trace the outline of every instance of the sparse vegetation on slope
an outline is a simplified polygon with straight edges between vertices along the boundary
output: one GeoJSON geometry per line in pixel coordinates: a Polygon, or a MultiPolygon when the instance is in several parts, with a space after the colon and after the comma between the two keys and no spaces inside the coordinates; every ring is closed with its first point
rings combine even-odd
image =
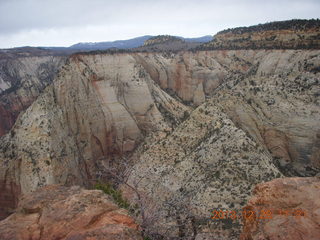
{"type": "Polygon", "coordinates": [[[149,39],[145,41],[143,46],[148,46],[162,43],[163,45],[163,43],[174,42],[174,41],[177,42],[184,42],[183,40],[177,37],[168,35],[161,35],[153,37],[152,37],[149,39]]]}
{"type": "Polygon", "coordinates": [[[222,49],[320,49],[320,19],[313,19],[311,20],[294,20],[274,22],[247,27],[240,27],[231,29],[227,29],[217,33],[212,41],[202,45],[197,48],[199,50],[222,49]]]}

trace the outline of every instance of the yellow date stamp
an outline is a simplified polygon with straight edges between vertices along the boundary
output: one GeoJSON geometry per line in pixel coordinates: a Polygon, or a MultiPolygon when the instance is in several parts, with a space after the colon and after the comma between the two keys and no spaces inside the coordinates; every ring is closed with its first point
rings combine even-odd
{"type": "Polygon", "coordinates": [[[255,211],[257,210],[244,210],[240,211],[234,210],[220,210],[219,209],[211,211],[211,219],[216,220],[227,219],[238,220],[236,219],[249,220],[257,219],[264,220],[268,220],[272,219],[275,215],[283,217],[290,217],[290,216],[298,218],[305,217],[306,215],[306,211],[302,209],[262,209],[255,211]]]}

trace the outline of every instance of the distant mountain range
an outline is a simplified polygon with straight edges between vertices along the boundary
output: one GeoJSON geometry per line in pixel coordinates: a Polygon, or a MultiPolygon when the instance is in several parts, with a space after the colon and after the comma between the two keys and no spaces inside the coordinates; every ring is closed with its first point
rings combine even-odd
{"type": "MultiPolygon", "coordinates": [[[[69,47],[46,47],[46,49],[55,50],[70,50],[83,51],[104,50],[113,48],[122,49],[127,49],[136,48],[141,46],[145,43],[144,42],[151,38],[155,37],[156,36],[146,35],[144,36],[138,37],[126,40],[122,40],[103,42],[99,42],[91,43],[93,42],[82,43],[78,43],[73,45],[69,47]]],[[[197,38],[189,38],[177,37],[187,42],[193,43],[195,42],[199,43],[203,43],[211,41],[213,37],[209,35],[208,35],[197,38]]]]}
{"type": "Polygon", "coordinates": [[[70,49],[85,50],[102,50],[112,48],[126,49],[139,47],[140,46],[147,40],[153,36],[147,35],[130,39],[126,40],[121,40],[105,42],[99,42],[91,43],[93,42],[79,43],[75,44],[69,47],[70,49]]]}

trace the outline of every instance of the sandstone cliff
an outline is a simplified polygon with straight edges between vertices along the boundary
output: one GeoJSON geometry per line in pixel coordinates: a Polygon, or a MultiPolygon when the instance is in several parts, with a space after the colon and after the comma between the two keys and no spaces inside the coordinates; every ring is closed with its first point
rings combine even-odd
{"type": "Polygon", "coordinates": [[[320,19],[315,20],[295,20],[274,22],[247,27],[242,27],[221,31],[214,36],[214,40],[199,47],[201,49],[320,49],[320,19]]]}
{"type": "Polygon", "coordinates": [[[277,179],[270,182],[257,185],[254,190],[253,196],[244,210],[254,212],[254,217],[246,219],[244,229],[240,239],[245,240],[249,240],[268,239],[273,240],[288,239],[315,240],[319,239],[320,233],[320,217],[319,213],[320,209],[320,204],[318,200],[320,197],[320,178],[288,178],[284,179],[277,179]],[[260,219],[262,211],[269,211],[268,219],[260,219]]]}
{"type": "Polygon", "coordinates": [[[31,56],[22,56],[10,52],[8,53],[0,53],[0,136],[1,136],[8,132],[14,124],[19,113],[27,109],[42,92],[45,87],[51,84],[60,66],[64,64],[65,57],[54,56],[50,56],[50,53],[46,52],[39,54],[33,52],[31,56]]]}
{"type": "Polygon", "coordinates": [[[1,138],[1,189],[3,193],[0,200],[3,207],[9,209],[14,207],[15,201],[6,202],[7,198],[16,199],[20,192],[25,193],[47,184],[58,183],[71,185],[76,184],[87,186],[96,179],[101,161],[111,165],[115,162],[115,158],[133,150],[147,133],[154,132],[161,135],[179,123],[189,108],[175,100],[159,88],[145,72],[141,66],[135,64],[135,57],[128,55],[105,55],[101,56],[74,56],[62,68],[53,84],[46,88],[44,92],[18,120],[13,130],[1,138]]]}
{"type": "MultiPolygon", "coordinates": [[[[213,101],[208,101],[194,110],[188,119],[180,125],[169,135],[160,141],[137,152],[139,161],[133,167],[128,183],[134,185],[138,183],[138,189],[144,197],[145,209],[151,216],[150,231],[157,232],[172,238],[178,236],[182,238],[193,237],[217,237],[221,239],[235,239],[240,228],[236,226],[239,222],[212,221],[210,213],[213,209],[240,209],[245,203],[253,186],[258,183],[282,176],[272,162],[272,157],[263,148],[260,144],[235,125],[221,107],[213,101]]],[[[135,195],[125,188],[124,191],[132,201],[136,200],[135,195]]]]}
{"type": "Polygon", "coordinates": [[[55,185],[50,185],[22,197],[17,208],[15,213],[6,219],[0,222],[0,240],[38,240],[43,239],[50,240],[63,239],[61,240],[82,239],[109,240],[142,240],[139,227],[124,209],[120,209],[108,196],[97,190],[85,190],[75,186],[69,188],[55,185]]]}
{"type": "MultiPolygon", "coordinates": [[[[250,51],[224,51],[202,52],[195,55],[188,53],[180,55],[181,62],[189,72],[185,71],[177,78],[163,77],[154,70],[156,65],[154,60],[147,59],[150,67],[145,63],[150,73],[155,72],[154,78],[164,88],[169,88],[171,92],[188,102],[199,104],[190,97],[192,92],[196,92],[196,86],[201,82],[201,92],[208,100],[193,111],[188,119],[164,139],[146,148],[142,148],[137,151],[139,161],[135,166],[129,179],[132,184],[140,182],[139,190],[146,195],[145,200],[150,209],[155,209],[159,216],[152,227],[164,233],[170,232],[174,235],[211,237],[218,236],[217,229],[221,229],[220,239],[236,238],[238,230],[235,223],[219,221],[214,224],[209,220],[209,212],[213,209],[241,209],[255,184],[284,175],[312,176],[319,172],[318,144],[319,118],[319,74],[309,70],[308,61],[314,67],[319,66],[319,51],[250,51]],[[222,77],[220,81],[210,76],[201,78],[193,77],[202,70],[202,66],[210,71],[210,67],[222,77]],[[179,82],[181,76],[183,86],[170,85],[170,80],[175,83],[179,82]],[[213,85],[213,81],[217,81],[215,89],[207,87],[213,85]],[[191,84],[193,90],[186,91],[191,84]],[[187,86],[189,79],[194,82],[187,86]],[[213,68],[209,64],[217,64],[213,68]],[[199,63],[191,65],[192,61],[199,63]]],[[[162,76],[169,75],[163,72],[162,76]]],[[[175,66],[172,62],[169,66],[175,66]]]]}
{"type": "MultiPolygon", "coordinates": [[[[319,104],[320,50],[232,50],[227,51],[213,51],[170,53],[77,54],[69,58],[54,80],[25,112],[20,115],[13,129],[0,139],[0,177],[2,193],[0,199],[3,214],[8,214],[21,192],[26,193],[45,185],[55,183],[88,186],[103,175],[105,168],[110,169],[126,159],[129,173],[128,184],[135,185],[143,197],[145,211],[153,222],[147,232],[164,236],[203,239],[218,236],[222,239],[236,239],[239,234],[241,222],[233,223],[226,221],[214,222],[210,220],[210,210],[215,209],[241,209],[246,203],[255,184],[284,176],[313,176],[318,173],[320,164],[319,123],[320,115],[319,104]]],[[[140,202],[135,193],[123,184],[122,189],[131,202],[140,202]]]]}

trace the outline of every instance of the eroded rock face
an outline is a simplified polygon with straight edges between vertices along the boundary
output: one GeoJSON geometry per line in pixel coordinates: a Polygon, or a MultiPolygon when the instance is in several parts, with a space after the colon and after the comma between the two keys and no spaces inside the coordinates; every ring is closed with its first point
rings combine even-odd
{"type": "Polygon", "coordinates": [[[288,239],[315,240],[319,239],[320,233],[320,228],[319,224],[320,220],[320,204],[319,200],[320,196],[320,179],[318,176],[313,178],[290,178],[278,179],[265,183],[260,184],[255,187],[252,197],[245,208],[246,211],[251,211],[258,213],[264,210],[271,210],[272,212],[271,219],[258,220],[260,218],[254,218],[246,219],[242,234],[240,240],[253,240],[268,239],[273,240],[288,239]],[[289,211],[287,216],[285,211],[289,211]]]}
{"type": "Polygon", "coordinates": [[[101,168],[101,162],[108,165],[117,162],[117,158],[135,149],[146,135],[153,132],[157,135],[171,130],[173,126],[177,125],[190,108],[183,105],[159,88],[148,75],[141,66],[136,65],[135,59],[129,55],[102,55],[92,56],[74,56],[64,65],[56,79],[19,119],[16,124],[15,128],[1,139],[1,156],[0,179],[6,185],[14,184],[19,187],[18,191],[7,193],[17,200],[16,192],[26,193],[48,184],[59,183],[63,184],[88,186],[95,181],[101,168]]]}
{"type": "Polygon", "coordinates": [[[51,240],[59,239],[66,240],[82,239],[107,240],[121,240],[125,239],[132,240],[142,240],[139,227],[124,209],[119,209],[117,205],[105,194],[98,190],[85,190],[75,186],[69,188],[57,185],[49,185],[27,195],[22,196],[19,205],[14,214],[0,222],[0,238],[3,240],[30,240],[28,239],[38,240],[42,239],[51,240]]]}
{"type": "MultiPolygon", "coordinates": [[[[63,67],[51,86],[47,87],[44,92],[18,119],[13,129],[0,139],[0,179],[4,186],[7,198],[16,199],[20,193],[27,193],[44,185],[56,183],[88,186],[100,176],[104,169],[120,163],[126,157],[132,167],[129,184],[139,183],[137,187],[148,203],[146,210],[156,224],[151,225],[150,232],[174,237],[191,236],[199,239],[219,235],[221,239],[238,239],[241,223],[235,227],[228,222],[213,223],[210,219],[210,211],[214,208],[242,208],[249,197],[251,190],[257,183],[284,176],[313,176],[319,172],[319,121],[320,117],[319,102],[319,73],[312,70],[320,66],[319,50],[308,51],[286,50],[232,51],[183,52],[176,54],[158,53],[102,54],[78,54],[71,57],[63,67]]],[[[129,190],[123,189],[128,198],[134,202],[137,196],[129,190]]],[[[8,213],[11,205],[1,207],[8,213]]]]}
{"type": "MultiPolygon", "coordinates": [[[[252,64],[249,68],[232,72],[232,78],[227,77],[220,83],[219,88],[212,92],[211,98],[194,110],[188,119],[177,127],[166,138],[136,152],[138,161],[135,165],[129,180],[131,184],[140,183],[139,189],[144,195],[147,209],[158,214],[152,230],[177,236],[204,238],[237,239],[241,224],[221,221],[214,223],[209,219],[211,209],[241,209],[250,196],[251,189],[258,183],[283,176],[313,176],[320,171],[311,156],[318,156],[318,140],[317,133],[319,126],[319,95],[313,94],[319,90],[319,74],[311,72],[303,67],[303,62],[313,62],[314,66],[319,66],[319,51],[303,52],[303,51],[228,51],[223,58],[223,51],[206,53],[193,59],[200,59],[205,56],[214,61],[224,62],[233,69],[232,66],[246,61],[252,64]]],[[[128,190],[128,196],[135,200],[135,195],[128,190]]]]}
{"type": "MultiPolygon", "coordinates": [[[[199,106],[186,120],[162,139],[157,138],[142,146],[135,153],[133,159],[138,159],[129,178],[130,185],[139,182],[139,191],[143,193],[149,218],[153,223],[149,230],[168,237],[189,237],[204,238],[237,239],[241,224],[237,225],[224,222],[213,223],[210,219],[210,209],[241,209],[250,195],[251,190],[257,183],[285,175],[295,175],[312,176],[318,172],[316,163],[318,148],[317,134],[319,114],[319,84],[319,73],[310,70],[319,67],[319,51],[289,51],[222,51],[204,52],[196,54],[184,53],[171,55],[159,54],[137,54],[133,55],[138,64],[143,67],[153,80],[173,96],[185,103],[199,106]],[[204,103],[206,97],[212,99],[204,103]],[[206,74],[216,71],[214,75],[206,74]],[[276,149],[274,143],[278,143],[276,149]]],[[[134,201],[136,196],[128,191],[129,198],[134,201]]]]}
{"type": "Polygon", "coordinates": [[[236,86],[232,87],[232,91],[227,91],[223,90],[218,93],[219,100],[222,95],[229,96],[227,101],[221,102],[231,119],[258,141],[263,143],[272,154],[279,167],[284,174],[288,176],[314,176],[318,171],[318,163],[320,159],[315,160],[319,150],[318,147],[317,132],[319,129],[318,119],[320,118],[319,111],[319,97],[317,93],[319,90],[319,74],[310,72],[308,69],[303,67],[305,62],[309,62],[316,66],[320,66],[319,55],[319,51],[315,51],[316,55],[299,55],[304,51],[289,51],[281,51],[269,52],[265,55],[261,55],[261,59],[256,67],[256,72],[240,81],[236,86]],[[275,64],[275,59],[279,60],[275,64]]]}
{"type": "Polygon", "coordinates": [[[1,191],[0,200],[0,220],[1,220],[12,214],[17,206],[18,202],[18,197],[20,194],[20,186],[15,183],[14,180],[10,179],[7,175],[7,179],[13,180],[12,181],[8,181],[8,183],[4,181],[1,182],[0,187],[0,193],[1,191]]]}
{"type": "MultiPolygon", "coordinates": [[[[204,239],[214,236],[219,239],[236,239],[240,230],[240,222],[233,223],[210,219],[212,209],[240,210],[245,203],[249,196],[251,190],[255,184],[282,176],[277,168],[273,165],[271,156],[261,145],[236,126],[217,104],[212,100],[201,105],[193,111],[189,118],[175,129],[170,135],[146,149],[142,148],[137,162],[131,172],[128,183],[133,186],[138,183],[138,189],[144,197],[145,209],[151,219],[149,227],[151,232],[157,232],[169,239],[175,237],[180,237],[184,239],[200,237],[201,234],[204,239]]],[[[123,185],[125,194],[133,201],[137,201],[136,195],[123,185]]]]}
{"type": "Polygon", "coordinates": [[[56,75],[58,70],[64,63],[66,57],[58,56],[39,56],[21,57],[10,54],[0,53],[0,136],[6,134],[14,124],[20,112],[26,110],[42,92],[44,88],[51,84],[56,75]]]}
{"type": "Polygon", "coordinates": [[[319,19],[314,19],[312,20],[295,20],[274,22],[247,27],[242,27],[224,30],[215,35],[212,41],[201,46],[205,49],[320,49],[319,32],[320,23],[319,19]]]}
{"type": "MultiPolygon", "coordinates": [[[[133,55],[139,65],[140,63],[155,82],[163,89],[175,96],[179,97],[186,104],[194,104],[196,107],[205,101],[205,96],[211,95],[213,91],[219,87],[223,83],[227,82],[231,77],[231,73],[228,69],[232,69],[232,71],[244,73],[249,69],[250,64],[246,63],[240,64],[235,64],[236,52],[231,52],[218,51],[216,52],[200,52],[196,53],[186,52],[182,52],[178,54],[168,53],[157,54],[143,53],[133,55]]],[[[254,56],[250,55],[249,58],[254,56]]]]}

